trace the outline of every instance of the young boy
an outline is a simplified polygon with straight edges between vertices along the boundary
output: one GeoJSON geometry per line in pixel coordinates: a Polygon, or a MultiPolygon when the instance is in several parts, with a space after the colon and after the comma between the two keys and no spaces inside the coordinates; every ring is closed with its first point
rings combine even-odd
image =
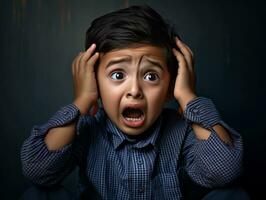
{"type": "Polygon", "coordinates": [[[21,156],[24,174],[37,185],[51,186],[61,182],[78,164],[80,177],[79,186],[79,198],[90,196],[98,196],[102,199],[179,199],[183,198],[182,189],[182,175],[187,174],[193,182],[204,187],[211,188],[225,186],[237,178],[241,172],[242,150],[242,143],[240,135],[226,124],[221,118],[211,100],[203,97],[197,97],[195,89],[195,80],[193,60],[193,54],[189,47],[178,38],[172,28],[166,24],[160,15],[148,6],[133,6],[102,16],[93,21],[86,34],[86,51],[79,54],[73,62],[72,69],[74,82],[75,96],[73,103],[62,108],[44,125],[34,127],[31,135],[24,143],[22,147],[21,156]],[[166,101],[174,97],[178,101],[183,115],[174,110],[164,108],[166,101]],[[97,103],[100,98],[102,106],[95,116],[88,113],[97,103]]]}

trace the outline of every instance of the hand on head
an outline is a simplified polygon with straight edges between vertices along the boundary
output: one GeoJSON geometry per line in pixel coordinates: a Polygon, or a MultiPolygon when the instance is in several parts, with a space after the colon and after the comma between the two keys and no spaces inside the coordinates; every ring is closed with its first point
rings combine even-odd
{"type": "Polygon", "coordinates": [[[193,53],[189,47],[187,45],[177,38],[176,39],[176,44],[180,51],[174,48],[173,52],[175,56],[178,61],[179,65],[174,91],[174,96],[176,99],[180,104],[182,109],[184,110],[185,105],[190,101],[195,98],[196,98],[195,84],[195,80],[194,63],[193,53]]]}
{"type": "Polygon", "coordinates": [[[75,99],[74,103],[80,110],[81,114],[83,114],[87,113],[92,106],[96,104],[97,104],[98,95],[98,91],[95,72],[94,68],[95,64],[99,57],[99,53],[98,52],[94,52],[97,45],[93,44],[84,52],[81,52],[74,60],[72,66],[72,72],[73,76],[74,88],[75,99]]]}

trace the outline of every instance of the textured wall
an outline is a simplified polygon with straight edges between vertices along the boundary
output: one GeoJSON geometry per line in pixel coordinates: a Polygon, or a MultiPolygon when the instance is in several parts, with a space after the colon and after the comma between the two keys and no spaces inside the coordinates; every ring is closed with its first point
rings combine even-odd
{"type": "MultiPolygon", "coordinates": [[[[71,63],[76,54],[83,49],[84,34],[92,19],[107,12],[129,5],[147,3],[156,9],[170,21],[174,23],[183,40],[189,44],[195,53],[196,59],[197,87],[199,94],[213,99],[225,121],[237,130],[241,132],[245,140],[245,172],[243,178],[243,185],[254,198],[257,191],[255,187],[263,188],[260,180],[266,179],[265,172],[266,163],[265,130],[262,124],[266,122],[265,111],[266,93],[265,80],[265,41],[266,29],[265,4],[254,1],[242,1],[238,3],[230,3],[220,0],[216,1],[208,0],[203,1],[179,0],[173,1],[167,0],[133,1],[111,0],[107,1],[99,0],[57,0],[53,1],[39,0],[0,0],[0,43],[1,47],[0,60],[0,87],[1,91],[0,108],[1,115],[0,124],[0,152],[1,160],[0,169],[1,199],[17,199],[25,189],[29,186],[29,182],[22,176],[19,152],[23,140],[28,136],[33,125],[45,122],[59,107],[69,103],[73,100],[71,72],[71,63]]],[[[65,181],[66,186],[71,187],[75,173],[65,181]]]]}

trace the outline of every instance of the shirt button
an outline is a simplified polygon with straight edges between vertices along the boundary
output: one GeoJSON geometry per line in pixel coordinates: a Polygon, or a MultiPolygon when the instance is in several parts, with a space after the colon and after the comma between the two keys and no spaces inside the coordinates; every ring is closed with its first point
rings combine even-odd
{"type": "Polygon", "coordinates": [[[143,193],[145,191],[145,187],[144,186],[140,186],[142,187],[139,187],[138,191],[141,193],[143,193]]]}
{"type": "Polygon", "coordinates": [[[198,114],[199,112],[200,111],[196,108],[195,108],[191,111],[195,114],[198,114]]]}
{"type": "Polygon", "coordinates": [[[69,113],[68,111],[64,111],[63,114],[66,115],[69,113]]]}
{"type": "Polygon", "coordinates": [[[138,159],[137,163],[140,165],[144,164],[143,163],[142,159],[138,159]]]}

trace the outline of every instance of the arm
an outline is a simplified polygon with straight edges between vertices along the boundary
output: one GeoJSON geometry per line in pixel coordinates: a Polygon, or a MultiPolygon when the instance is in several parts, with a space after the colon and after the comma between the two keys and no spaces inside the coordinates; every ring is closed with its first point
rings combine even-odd
{"type": "MultiPolygon", "coordinates": [[[[186,108],[186,105],[198,96],[195,93],[195,80],[194,67],[193,54],[189,47],[178,39],[176,37],[176,44],[179,48],[181,52],[180,52],[173,48],[173,52],[177,59],[179,63],[178,75],[176,79],[174,94],[175,97],[179,103],[183,112],[186,108]]],[[[194,123],[192,126],[195,133],[198,139],[208,139],[210,136],[211,132],[207,129],[199,125],[194,123]]],[[[227,131],[224,127],[218,124],[215,124],[213,128],[217,133],[217,134],[223,141],[227,143],[231,143],[231,139],[228,132],[227,131]]]]}
{"type": "Polygon", "coordinates": [[[185,167],[187,172],[194,181],[202,185],[210,187],[221,185],[231,182],[234,179],[240,174],[243,150],[241,138],[239,134],[222,121],[214,105],[211,100],[197,96],[195,90],[195,79],[193,58],[193,54],[189,47],[178,39],[176,39],[176,44],[180,51],[173,49],[173,52],[177,59],[179,64],[178,74],[175,85],[174,95],[184,113],[184,115],[190,125],[188,130],[190,133],[186,141],[184,149],[185,163],[185,167]]]}
{"type": "Polygon", "coordinates": [[[74,123],[78,120],[79,112],[76,106],[72,104],[67,106],[60,109],[47,123],[40,126],[34,126],[30,136],[24,142],[21,149],[21,156],[22,170],[24,175],[33,182],[40,185],[48,186],[53,185],[59,182],[68,174],[73,170],[76,165],[76,161],[73,156],[73,144],[69,144],[63,147],[56,150],[49,150],[45,144],[44,139],[49,129],[51,129],[62,126],[67,126],[74,123]]]}
{"type": "Polygon", "coordinates": [[[98,53],[92,54],[96,45],[92,45],[86,52],[78,55],[73,62],[72,69],[74,79],[75,93],[75,98],[74,103],[62,108],[44,125],[34,127],[30,137],[23,143],[21,151],[21,157],[23,172],[25,176],[26,176],[35,183],[43,185],[53,185],[60,181],[73,169],[80,158],[77,153],[80,148],[75,148],[73,147],[77,138],[76,135],[76,126],[80,114],[83,115],[88,112],[92,105],[96,102],[98,97],[96,81],[94,75],[94,71],[93,67],[98,57],[98,53]]]}
{"type": "Polygon", "coordinates": [[[187,173],[193,181],[203,186],[208,187],[223,186],[235,180],[240,175],[243,155],[243,147],[241,135],[226,124],[220,117],[212,101],[206,98],[198,97],[187,104],[184,116],[188,123],[188,136],[185,142],[183,156],[184,154],[185,168],[187,173]],[[193,128],[193,124],[197,124],[198,126],[203,127],[211,133],[208,139],[199,139],[196,134],[193,128]],[[220,138],[217,132],[213,127],[218,124],[223,127],[230,136],[230,142],[229,144],[220,138]]]}
{"type": "MultiPolygon", "coordinates": [[[[80,111],[82,115],[86,114],[91,107],[97,102],[98,96],[98,92],[97,85],[94,72],[94,66],[99,56],[98,52],[92,55],[96,47],[94,43],[85,53],[80,53],[75,59],[72,66],[72,70],[74,82],[75,99],[73,103],[80,111]]],[[[49,150],[56,150],[61,148],[69,144],[74,140],[75,136],[75,127],[76,125],[74,121],[73,123],[63,126],[55,128],[49,130],[44,140],[49,150]]]]}

